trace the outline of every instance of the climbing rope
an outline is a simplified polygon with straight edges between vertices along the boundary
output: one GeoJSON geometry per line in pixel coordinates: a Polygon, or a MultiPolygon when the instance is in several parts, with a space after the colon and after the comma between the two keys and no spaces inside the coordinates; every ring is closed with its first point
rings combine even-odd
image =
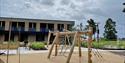
{"type": "Polygon", "coordinates": [[[66,38],[62,39],[61,43],[62,47],[61,45],[61,50],[60,54],[64,55],[65,56],[64,54],[66,53],[67,49],[69,49],[71,45],[71,43],[70,43],[68,35],[63,37],[65,37],[66,38]],[[68,44],[70,46],[67,46],[67,42],[68,44]],[[64,48],[65,48],[65,49],[64,50],[64,48]]]}

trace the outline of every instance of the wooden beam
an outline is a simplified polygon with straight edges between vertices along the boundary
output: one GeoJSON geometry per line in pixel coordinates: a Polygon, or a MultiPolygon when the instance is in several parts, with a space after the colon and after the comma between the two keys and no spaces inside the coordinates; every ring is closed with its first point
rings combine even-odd
{"type": "Polygon", "coordinates": [[[88,42],[88,63],[92,63],[92,58],[91,60],[92,57],[92,53],[91,55],[92,50],[91,46],[92,48],[92,27],[89,27],[89,31],[88,36],[89,36],[88,40],[87,44],[88,42]]]}
{"type": "Polygon", "coordinates": [[[51,55],[54,45],[57,41],[58,37],[58,34],[56,34],[55,38],[49,51],[48,58],[49,59],[51,55]]]}
{"type": "Polygon", "coordinates": [[[79,57],[81,57],[82,56],[81,51],[81,45],[80,34],[78,34],[78,45],[79,53],[79,57]]]}
{"type": "Polygon", "coordinates": [[[57,56],[58,52],[58,48],[57,50],[58,46],[59,40],[59,32],[57,32],[57,36],[55,44],[55,56],[57,56]]]}
{"type": "Polygon", "coordinates": [[[9,27],[9,39],[7,49],[7,62],[6,63],[10,62],[9,61],[9,52],[10,42],[9,44],[11,37],[11,28],[12,22],[10,22],[9,27]]]}
{"type": "Polygon", "coordinates": [[[51,32],[50,30],[48,36],[47,46],[47,48],[50,43],[51,32]]]}
{"type": "MultiPolygon", "coordinates": [[[[76,33],[77,32],[73,32],[67,31],[69,32],[65,31],[67,32],[59,32],[60,35],[72,35],[76,33]]],[[[88,32],[78,32],[78,34],[86,34],[91,32],[86,31],[88,32]]],[[[56,35],[56,33],[53,34],[56,35]]]]}
{"type": "MultiPolygon", "coordinates": [[[[74,32],[59,32],[60,35],[70,35],[71,34],[72,35],[76,33],[74,32]]],[[[56,35],[56,33],[53,34],[56,35]]]]}
{"type": "Polygon", "coordinates": [[[75,32],[73,43],[71,47],[71,49],[67,59],[66,63],[69,63],[74,49],[75,44],[76,44],[77,32],[75,32]]]}

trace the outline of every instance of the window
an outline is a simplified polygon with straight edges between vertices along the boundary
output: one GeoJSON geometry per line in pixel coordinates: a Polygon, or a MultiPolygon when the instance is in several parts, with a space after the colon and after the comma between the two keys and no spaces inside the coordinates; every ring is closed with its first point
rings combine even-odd
{"type": "Polygon", "coordinates": [[[0,26],[4,26],[3,27],[5,26],[5,21],[0,21],[0,26]]]}

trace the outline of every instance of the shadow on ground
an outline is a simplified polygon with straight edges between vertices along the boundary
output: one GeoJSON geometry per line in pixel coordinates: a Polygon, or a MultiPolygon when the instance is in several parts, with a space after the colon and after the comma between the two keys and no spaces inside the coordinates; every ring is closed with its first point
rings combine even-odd
{"type": "Polygon", "coordinates": [[[119,51],[121,52],[117,51],[119,52],[115,51],[111,51],[111,53],[117,54],[121,56],[125,56],[125,51],[119,51]]]}
{"type": "Polygon", "coordinates": [[[4,61],[0,59],[0,63],[6,63],[4,61]]]}

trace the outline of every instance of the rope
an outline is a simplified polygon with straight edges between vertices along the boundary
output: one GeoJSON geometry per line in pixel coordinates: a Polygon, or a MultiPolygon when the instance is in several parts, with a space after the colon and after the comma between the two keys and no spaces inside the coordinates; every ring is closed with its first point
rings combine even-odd
{"type": "Polygon", "coordinates": [[[62,45],[60,54],[63,54],[64,55],[69,47],[67,46],[66,45],[68,41],[68,45],[71,46],[71,44],[69,40],[69,36],[67,35],[63,37],[66,37],[61,41],[62,43],[62,45]],[[63,53],[64,46],[65,48],[64,52],[63,53]]]}
{"type": "MultiPolygon", "coordinates": [[[[94,49],[96,50],[93,50],[94,55],[99,59],[97,60],[101,60],[103,62],[104,59],[100,52],[99,52],[97,48],[94,49]]],[[[93,46],[93,45],[92,44],[92,46],[93,46]]]]}

